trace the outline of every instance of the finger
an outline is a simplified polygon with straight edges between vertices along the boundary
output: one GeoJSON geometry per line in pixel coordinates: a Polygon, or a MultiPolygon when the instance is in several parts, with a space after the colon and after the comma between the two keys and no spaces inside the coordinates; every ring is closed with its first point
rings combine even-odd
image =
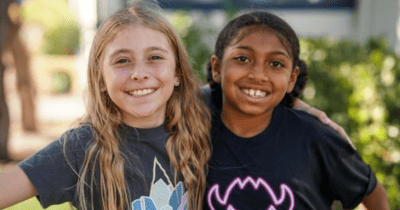
{"type": "Polygon", "coordinates": [[[310,106],[300,99],[299,98],[295,98],[293,102],[293,104],[292,108],[299,110],[307,111],[306,110],[307,108],[308,110],[310,106]]]}
{"type": "Polygon", "coordinates": [[[328,126],[331,121],[326,114],[326,113],[320,110],[310,106],[304,110],[318,119],[322,122],[328,126]]]}
{"type": "Polygon", "coordinates": [[[325,112],[319,110],[314,108],[317,115],[317,118],[322,122],[327,125],[330,125],[328,124],[332,121],[330,119],[325,112]]]}

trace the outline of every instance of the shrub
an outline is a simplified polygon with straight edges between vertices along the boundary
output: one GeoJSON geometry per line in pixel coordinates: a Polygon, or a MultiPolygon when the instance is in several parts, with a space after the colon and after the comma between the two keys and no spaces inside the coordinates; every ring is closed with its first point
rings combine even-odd
{"type": "Polygon", "coordinates": [[[54,72],[51,79],[52,83],[51,85],[52,87],[51,89],[53,93],[59,94],[63,94],[68,93],[71,91],[72,81],[71,82],[71,77],[67,71],[59,70],[58,70],[54,72]]]}
{"type": "Polygon", "coordinates": [[[51,55],[71,55],[76,54],[79,48],[80,40],[80,28],[78,24],[74,22],[68,22],[57,26],[57,27],[49,29],[44,35],[44,53],[51,55]]]}
{"type": "Polygon", "coordinates": [[[308,103],[324,111],[335,121],[345,128],[363,159],[369,164],[376,174],[378,179],[385,187],[389,197],[392,209],[400,209],[400,144],[399,140],[400,118],[400,57],[388,48],[384,39],[371,39],[366,45],[361,46],[353,42],[345,41],[335,41],[327,39],[316,39],[306,38],[301,40],[301,58],[305,60],[309,67],[309,82],[303,95],[303,99],[308,103]]]}

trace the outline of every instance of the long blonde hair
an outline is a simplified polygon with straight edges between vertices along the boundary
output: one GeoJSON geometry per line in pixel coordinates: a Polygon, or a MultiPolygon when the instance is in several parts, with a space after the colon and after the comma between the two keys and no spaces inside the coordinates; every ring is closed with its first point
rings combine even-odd
{"type": "Polygon", "coordinates": [[[121,123],[121,112],[104,90],[105,85],[102,70],[102,64],[104,57],[104,50],[113,40],[120,31],[132,25],[141,25],[163,33],[169,40],[172,47],[175,51],[176,69],[176,74],[180,81],[180,86],[175,87],[172,95],[167,104],[165,123],[171,134],[166,143],[166,150],[175,173],[175,182],[179,176],[183,177],[188,194],[188,209],[201,209],[203,196],[205,191],[208,162],[211,156],[210,135],[211,114],[203,100],[199,81],[191,68],[187,54],[177,34],[168,22],[156,12],[157,6],[144,1],[132,4],[108,18],[99,29],[94,39],[89,58],[88,73],[88,101],[87,114],[83,120],[91,125],[94,139],[85,156],[85,162],[79,174],[79,180],[77,186],[77,193],[80,201],[79,208],[84,209],[93,208],[94,199],[95,171],[99,172],[100,193],[103,209],[130,209],[130,202],[129,191],[125,178],[124,169],[127,162],[120,150],[122,143],[118,133],[118,127],[121,123]]]}

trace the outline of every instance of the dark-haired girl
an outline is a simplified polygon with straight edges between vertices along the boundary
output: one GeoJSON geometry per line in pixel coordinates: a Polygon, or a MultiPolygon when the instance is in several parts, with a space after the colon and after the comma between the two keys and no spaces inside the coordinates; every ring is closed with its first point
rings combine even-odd
{"type": "Polygon", "coordinates": [[[275,15],[265,12],[252,12],[241,16],[229,22],[219,35],[211,61],[211,69],[209,73],[209,81],[211,89],[211,102],[214,116],[212,130],[213,153],[209,168],[206,196],[204,206],[208,209],[263,209],[270,210],[283,209],[287,210],[300,209],[314,210],[329,209],[334,200],[340,200],[345,208],[354,208],[361,203],[368,209],[389,209],[389,202],[383,186],[378,182],[372,170],[361,158],[355,149],[341,136],[330,127],[323,124],[306,112],[290,109],[294,98],[300,95],[306,81],[307,64],[299,58],[299,41],[293,29],[284,21],[275,15]]]}

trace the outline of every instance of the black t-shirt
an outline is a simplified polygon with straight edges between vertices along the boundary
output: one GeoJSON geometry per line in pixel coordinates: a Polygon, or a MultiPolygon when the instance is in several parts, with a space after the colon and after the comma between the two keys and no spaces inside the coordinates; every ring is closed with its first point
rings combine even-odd
{"type": "MultiPolygon", "coordinates": [[[[119,129],[121,137],[125,146],[121,148],[121,153],[126,156],[130,164],[126,164],[125,174],[130,193],[132,204],[132,209],[143,209],[144,206],[155,209],[168,208],[183,208],[186,204],[186,198],[187,194],[184,191],[182,182],[174,183],[174,179],[170,165],[169,159],[166,153],[165,144],[169,134],[164,125],[155,128],[147,129],[132,128],[126,125],[121,125],[119,129]]],[[[42,206],[45,208],[53,204],[58,204],[69,201],[75,206],[77,206],[79,199],[76,195],[76,184],[78,180],[78,174],[84,162],[85,154],[89,145],[92,144],[92,132],[89,125],[85,125],[78,128],[68,131],[60,138],[50,144],[26,160],[18,164],[27,175],[34,185],[39,193],[38,198],[42,206]]],[[[99,191],[95,191],[94,198],[94,209],[100,209],[101,204],[99,191]]]]}
{"type": "Polygon", "coordinates": [[[374,174],[368,165],[364,163],[353,147],[330,127],[323,124],[312,116],[304,112],[278,106],[274,111],[271,123],[265,131],[251,138],[242,138],[235,135],[223,125],[218,114],[214,113],[212,136],[213,152],[207,182],[207,189],[204,202],[204,209],[238,209],[315,210],[329,209],[334,200],[340,200],[346,208],[354,208],[361,202],[366,195],[373,191],[377,182],[374,174]]]}

